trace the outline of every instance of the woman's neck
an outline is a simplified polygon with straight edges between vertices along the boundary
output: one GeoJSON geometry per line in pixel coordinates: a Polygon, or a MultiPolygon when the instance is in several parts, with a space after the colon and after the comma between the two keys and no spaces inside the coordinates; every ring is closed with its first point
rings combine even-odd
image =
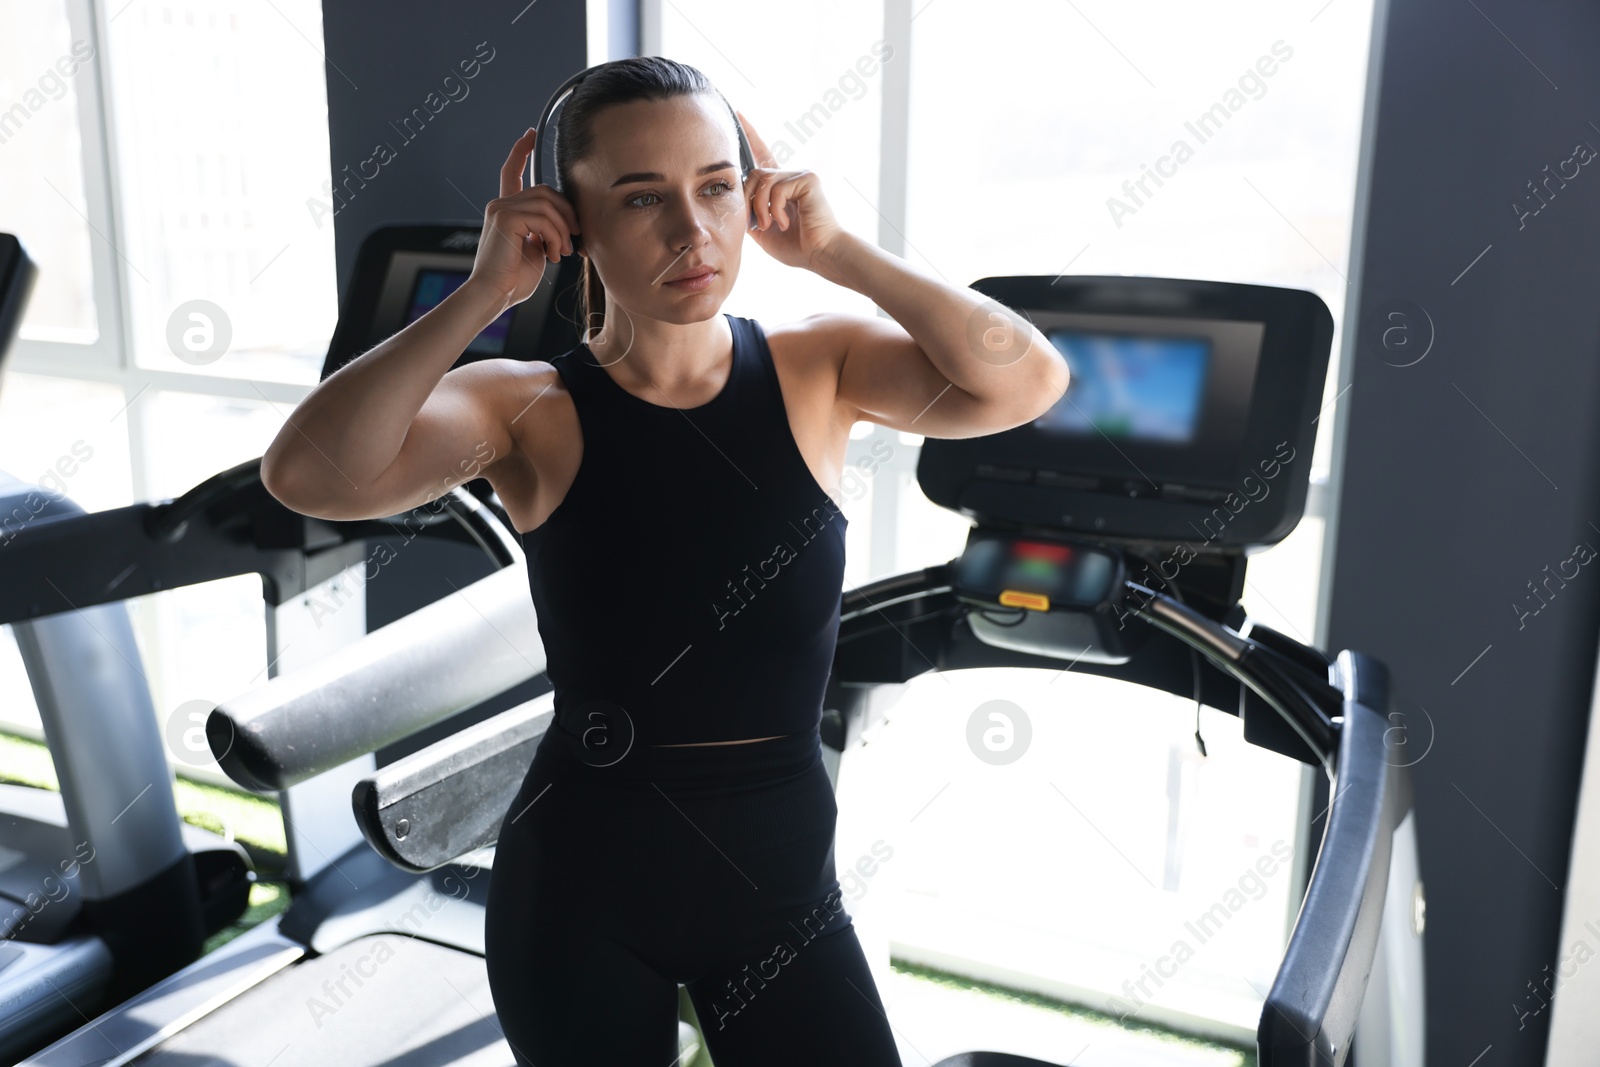
{"type": "Polygon", "coordinates": [[[724,315],[719,314],[702,322],[683,324],[664,322],[607,307],[604,325],[586,343],[596,362],[607,367],[619,383],[658,387],[670,393],[682,390],[693,391],[698,382],[721,381],[732,352],[732,331],[724,315]]]}

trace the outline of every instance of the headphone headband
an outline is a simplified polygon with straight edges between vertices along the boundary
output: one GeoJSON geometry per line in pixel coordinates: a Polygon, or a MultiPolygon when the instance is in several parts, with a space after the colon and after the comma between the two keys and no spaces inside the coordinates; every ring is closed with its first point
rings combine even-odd
{"type": "MultiPolygon", "coordinates": [[[[538,137],[533,154],[533,185],[544,183],[542,158],[546,132],[553,112],[574,89],[591,73],[606,63],[582,69],[562,83],[550,97],[539,117],[537,125],[538,137]]],[[[732,108],[728,105],[736,129],[739,145],[741,181],[745,180],[755,165],[752,149],[745,132],[732,108]]],[[[559,191],[559,172],[547,183],[559,191]]]]}

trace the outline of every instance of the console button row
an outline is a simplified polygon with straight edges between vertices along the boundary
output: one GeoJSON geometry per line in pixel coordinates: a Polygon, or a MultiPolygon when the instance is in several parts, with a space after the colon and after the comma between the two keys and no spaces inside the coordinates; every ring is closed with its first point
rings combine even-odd
{"type": "MultiPolygon", "coordinates": [[[[1133,498],[1155,495],[1155,490],[1147,481],[1101,478],[1096,476],[1047,470],[1036,471],[1024,468],[1004,467],[992,464],[979,464],[975,471],[979,478],[1016,484],[1036,484],[1044,487],[1103,493],[1133,498]]],[[[1204,503],[1222,503],[1228,495],[1228,490],[1184,483],[1168,482],[1159,486],[1159,496],[1164,499],[1204,503]]]]}

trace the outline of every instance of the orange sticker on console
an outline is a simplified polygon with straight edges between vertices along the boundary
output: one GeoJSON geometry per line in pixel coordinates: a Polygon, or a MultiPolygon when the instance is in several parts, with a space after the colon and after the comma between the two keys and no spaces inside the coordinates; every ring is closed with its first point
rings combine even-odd
{"type": "Polygon", "coordinates": [[[1040,611],[1047,611],[1049,607],[1049,599],[1047,595],[1007,589],[1000,592],[999,603],[1004,606],[1015,606],[1040,611]]]}

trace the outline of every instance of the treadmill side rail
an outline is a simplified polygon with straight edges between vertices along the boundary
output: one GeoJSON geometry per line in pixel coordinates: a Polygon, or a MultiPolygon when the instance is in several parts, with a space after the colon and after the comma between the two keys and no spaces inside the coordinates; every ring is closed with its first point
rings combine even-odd
{"type": "Polygon", "coordinates": [[[75,1005],[98,1002],[112,975],[113,957],[105,942],[95,935],[86,934],[44,945],[13,941],[0,944],[0,1062],[9,1062],[17,1055],[24,1054],[79,1017],[75,1005]]]}
{"type": "Polygon", "coordinates": [[[120,1005],[115,1006],[15,1067],[80,1067],[86,1063],[100,1067],[121,1067],[205,1015],[257,985],[306,955],[306,946],[282,936],[274,916],[120,1005]],[[107,1049],[116,1050],[114,1055],[106,1057],[107,1049]]]}

